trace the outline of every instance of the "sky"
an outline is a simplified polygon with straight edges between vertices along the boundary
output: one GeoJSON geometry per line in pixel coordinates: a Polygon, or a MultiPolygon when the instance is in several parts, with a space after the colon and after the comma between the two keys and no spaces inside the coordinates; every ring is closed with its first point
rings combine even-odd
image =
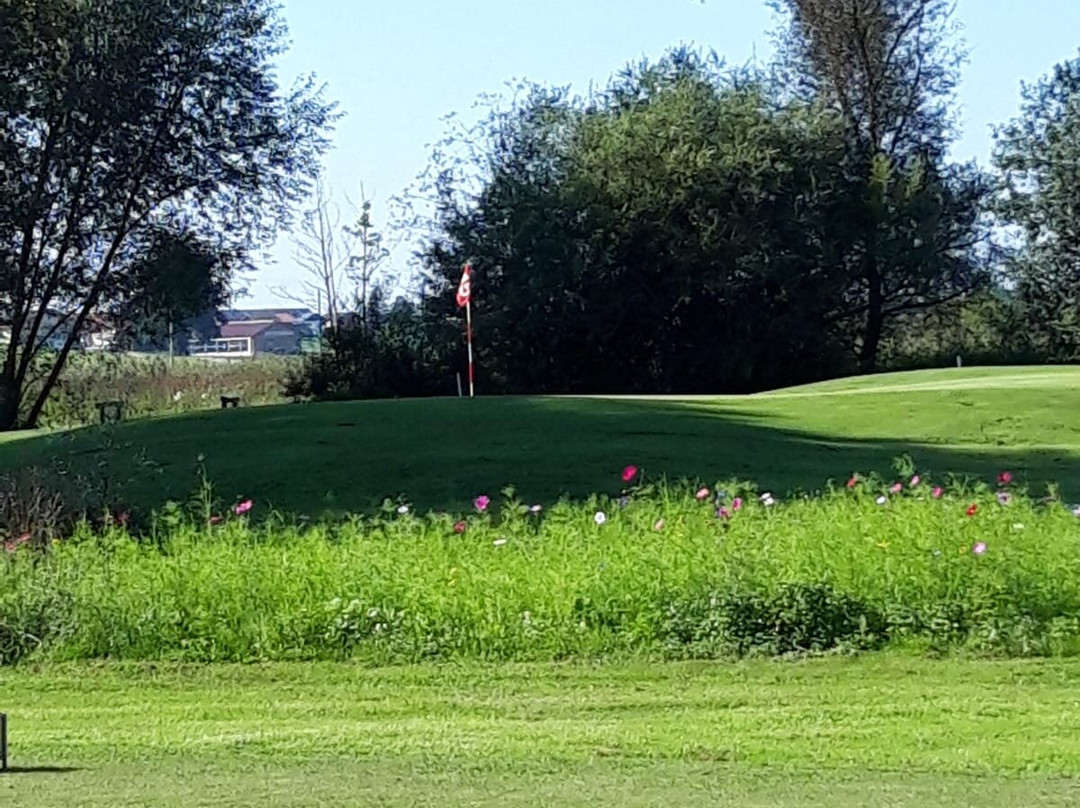
{"type": "MultiPolygon", "coordinates": [[[[325,160],[327,179],[345,211],[345,195],[357,199],[361,186],[373,205],[375,224],[386,228],[390,199],[407,188],[428,164],[432,144],[446,132],[445,115],[458,112],[467,119],[479,94],[503,91],[516,78],[587,92],[591,84],[602,86],[615,71],[642,58],[656,59],[682,43],[716,51],[730,65],[769,61],[776,18],[763,0],[399,0],[284,0],[293,45],[279,65],[283,84],[313,71],[345,114],[333,136],[334,147],[325,160]]],[[[958,98],[963,129],[953,157],[988,165],[992,147],[991,127],[1019,114],[1021,81],[1032,82],[1080,52],[1080,0],[958,0],[956,15],[970,52],[958,98]]],[[[274,289],[299,286],[303,272],[295,265],[290,234],[284,233],[248,284],[249,295],[236,303],[242,307],[284,304],[274,289]]],[[[405,244],[394,249],[390,271],[407,274],[411,249],[405,244]]]]}

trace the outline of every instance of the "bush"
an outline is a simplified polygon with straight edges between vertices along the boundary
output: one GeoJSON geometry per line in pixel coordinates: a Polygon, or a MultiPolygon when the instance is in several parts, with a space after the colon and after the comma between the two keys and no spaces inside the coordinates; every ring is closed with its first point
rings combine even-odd
{"type": "Polygon", "coordinates": [[[225,508],[206,495],[164,511],[152,528],[153,541],[138,541],[114,523],[79,524],[69,540],[34,549],[22,546],[0,551],[0,621],[6,658],[232,661],[353,658],[379,664],[437,659],[548,660],[627,654],[706,658],[897,648],[1022,656],[1080,653],[1080,528],[1077,517],[1060,503],[1035,501],[1018,489],[958,488],[939,497],[925,481],[894,495],[882,482],[861,481],[855,488],[781,502],[743,490],[700,502],[692,494],[699,486],[626,491],[625,497],[559,502],[537,512],[514,500],[465,515],[399,513],[396,502],[377,517],[323,525],[248,522],[248,502],[225,508]]]}

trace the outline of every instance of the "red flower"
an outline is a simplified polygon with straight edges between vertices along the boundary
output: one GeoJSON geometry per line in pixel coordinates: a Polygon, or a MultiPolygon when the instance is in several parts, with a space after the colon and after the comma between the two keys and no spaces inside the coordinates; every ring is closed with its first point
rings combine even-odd
{"type": "Polygon", "coordinates": [[[467,524],[463,521],[460,521],[454,524],[453,529],[454,533],[459,535],[465,533],[467,528],[467,524]]]}
{"type": "Polygon", "coordinates": [[[629,465],[622,471],[622,480],[627,483],[631,482],[638,474],[638,468],[633,465],[629,465]]]}
{"type": "Polygon", "coordinates": [[[978,511],[978,507],[977,503],[973,503],[966,511],[966,515],[969,517],[974,517],[978,511]]]}
{"type": "Polygon", "coordinates": [[[1013,475],[1008,471],[1002,471],[998,476],[998,484],[1002,486],[1006,486],[1012,483],[1013,479],[1013,475]]]}
{"type": "Polygon", "coordinates": [[[859,483],[859,479],[855,476],[852,476],[847,482],[847,486],[848,490],[856,488],[859,483]]]}

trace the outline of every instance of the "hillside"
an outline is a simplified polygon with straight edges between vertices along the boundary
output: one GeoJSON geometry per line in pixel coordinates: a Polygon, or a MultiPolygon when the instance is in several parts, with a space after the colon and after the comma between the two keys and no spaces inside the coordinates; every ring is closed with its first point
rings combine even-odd
{"type": "Polygon", "coordinates": [[[494,492],[511,483],[529,500],[548,501],[563,493],[579,496],[611,488],[616,472],[629,462],[642,466],[650,475],[707,480],[748,479],[778,491],[819,489],[828,479],[845,479],[853,470],[889,472],[895,457],[908,452],[923,471],[988,477],[1007,467],[1035,487],[1060,482],[1067,497],[1080,495],[1080,368],[1012,368],[935,371],[867,377],[748,397],[690,398],[521,398],[391,401],[278,406],[132,422],[108,434],[97,428],[49,435],[9,436],[0,447],[0,469],[9,470],[59,460],[79,470],[107,465],[114,477],[129,481],[132,501],[148,509],[168,497],[185,498],[196,488],[199,457],[221,498],[253,497],[262,512],[272,507],[288,513],[316,516],[377,507],[384,497],[405,496],[418,507],[456,509],[478,492],[494,492]]]}

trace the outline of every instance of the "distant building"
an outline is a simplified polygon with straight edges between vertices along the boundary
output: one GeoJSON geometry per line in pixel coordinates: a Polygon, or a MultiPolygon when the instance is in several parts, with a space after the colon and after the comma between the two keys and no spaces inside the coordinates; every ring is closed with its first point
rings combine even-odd
{"type": "Polygon", "coordinates": [[[294,356],[307,352],[313,342],[317,343],[323,331],[323,317],[306,309],[253,309],[249,310],[229,309],[217,313],[218,337],[203,345],[191,346],[190,354],[210,358],[248,358],[260,355],[294,356]]]}

